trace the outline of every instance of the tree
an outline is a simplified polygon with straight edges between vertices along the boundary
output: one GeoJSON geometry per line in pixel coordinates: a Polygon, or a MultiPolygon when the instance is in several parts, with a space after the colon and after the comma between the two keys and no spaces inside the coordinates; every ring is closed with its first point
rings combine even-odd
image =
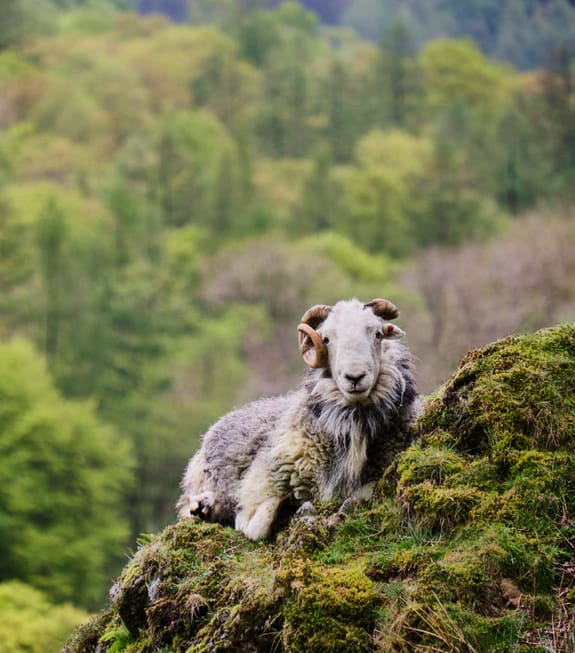
{"type": "Polygon", "coordinates": [[[414,228],[414,234],[420,247],[438,244],[445,246],[455,246],[467,241],[482,240],[497,232],[505,222],[505,216],[491,197],[484,197],[475,187],[473,175],[465,156],[451,141],[440,137],[435,142],[429,167],[414,186],[415,199],[411,217],[414,228]]]}
{"type": "Polygon", "coordinates": [[[67,401],[58,393],[39,356],[28,343],[21,339],[0,345],[0,492],[0,580],[19,579],[47,592],[52,600],[72,600],[86,606],[92,606],[99,600],[126,543],[128,529],[124,518],[122,496],[131,480],[132,456],[125,439],[96,419],[92,405],[67,401]]]}
{"type": "Polygon", "coordinates": [[[273,156],[299,157],[305,155],[313,143],[313,130],[310,124],[310,116],[315,96],[315,89],[308,71],[312,60],[315,56],[321,43],[317,38],[318,19],[312,14],[302,9],[297,3],[287,2],[280,7],[275,14],[280,38],[278,44],[266,57],[263,73],[262,89],[263,95],[255,126],[262,149],[273,156]]]}
{"type": "Polygon", "coordinates": [[[355,142],[360,134],[367,128],[365,117],[367,112],[362,106],[363,102],[362,97],[367,94],[367,83],[340,58],[335,58],[331,64],[328,75],[324,82],[325,94],[325,111],[327,123],[324,132],[329,144],[333,158],[338,162],[348,161],[352,158],[355,142]]]}
{"type": "Polygon", "coordinates": [[[501,13],[498,21],[497,40],[491,55],[511,61],[519,68],[525,70],[545,66],[550,52],[563,43],[572,46],[575,42],[575,34],[573,28],[575,9],[572,2],[561,0],[551,0],[526,3],[521,0],[508,0],[501,6],[501,13]]]}
{"type": "MultiPolygon", "coordinates": [[[[213,214],[209,208],[215,208],[213,197],[210,207],[210,193],[214,183],[226,168],[237,156],[235,144],[225,128],[213,115],[207,112],[178,112],[168,116],[159,122],[155,135],[156,163],[150,171],[151,190],[156,194],[155,198],[162,210],[165,224],[171,226],[182,226],[191,223],[204,226],[211,229],[218,225],[212,223],[213,214]]],[[[236,188],[239,180],[235,179],[236,188]]]]}
{"type": "Polygon", "coordinates": [[[575,93],[575,46],[571,47],[565,45],[557,48],[550,57],[549,66],[543,76],[543,94],[542,92],[545,140],[548,144],[552,168],[549,178],[549,183],[561,194],[572,199],[575,182],[575,109],[574,105],[575,93]]]}
{"type": "Polygon", "coordinates": [[[19,121],[23,121],[28,116],[31,109],[42,95],[43,81],[42,76],[37,67],[33,65],[23,57],[10,50],[0,51],[0,101],[2,105],[2,110],[0,118],[0,128],[6,128],[19,121]]]}
{"type": "Polygon", "coordinates": [[[40,0],[36,3],[32,0],[3,0],[0,6],[0,51],[8,48],[19,43],[32,32],[42,32],[49,24],[52,17],[52,8],[50,0],[40,0]]]}
{"type": "Polygon", "coordinates": [[[258,11],[242,17],[237,28],[237,37],[241,50],[243,56],[257,67],[263,67],[271,52],[276,48],[281,37],[278,21],[272,13],[267,11],[258,11]]]}
{"type": "Polygon", "coordinates": [[[575,252],[572,246],[575,230],[572,213],[559,216],[549,213],[532,214],[515,219],[503,234],[484,243],[468,243],[458,248],[434,247],[423,250],[413,259],[403,279],[403,284],[421,296],[419,311],[413,306],[406,308],[406,320],[410,325],[410,342],[418,357],[422,392],[430,391],[444,380],[458,359],[468,350],[498,339],[510,333],[532,331],[561,322],[571,322],[575,313],[575,295],[572,282],[575,271],[575,252]]]}
{"type": "Polygon", "coordinates": [[[44,348],[44,353],[49,363],[54,362],[58,354],[59,334],[63,311],[62,299],[64,295],[64,267],[66,263],[64,252],[67,232],[64,214],[53,197],[48,199],[37,224],[37,239],[39,254],[40,271],[44,287],[45,305],[44,348]]]}
{"type": "Polygon", "coordinates": [[[505,84],[510,71],[489,61],[470,40],[455,40],[439,39],[425,45],[419,55],[419,63],[421,67],[426,91],[426,107],[435,117],[456,104],[474,112],[477,121],[484,121],[490,118],[500,109],[507,97],[505,84]]]}
{"type": "Polygon", "coordinates": [[[44,593],[18,581],[0,582],[0,641],[2,641],[3,653],[21,653],[25,650],[29,653],[43,653],[60,650],[74,627],[88,618],[87,613],[68,604],[60,605],[51,604],[44,593]]]}
{"type": "Polygon", "coordinates": [[[413,125],[415,110],[422,98],[421,76],[415,55],[415,46],[410,33],[404,24],[397,23],[385,34],[380,46],[378,58],[376,62],[374,74],[375,80],[374,96],[378,107],[378,123],[383,126],[403,127],[413,125]]]}
{"type": "Polygon", "coordinates": [[[34,274],[34,267],[29,244],[31,227],[19,216],[14,215],[10,201],[7,195],[5,179],[9,172],[10,166],[7,155],[1,142],[0,149],[0,287],[2,291],[0,295],[0,328],[3,334],[11,334],[24,324],[30,312],[30,301],[29,286],[34,274]]]}
{"type": "Polygon", "coordinates": [[[540,98],[532,95],[527,91],[518,91],[497,119],[485,142],[488,152],[482,152],[482,160],[477,162],[477,169],[484,171],[484,175],[489,178],[490,189],[497,199],[501,206],[513,213],[517,214],[535,205],[538,200],[548,194],[552,178],[552,158],[549,153],[550,140],[544,136],[539,126],[540,98]]]}
{"type": "Polygon", "coordinates": [[[417,240],[411,220],[416,194],[416,179],[426,171],[432,144],[426,139],[414,137],[401,130],[383,131],[375,129],[369,132],[356,144],[356,166],[343,182],[345,190],[344,205],[349,213],[343,211],[337,228],[368,252],[382,252],[395,257],[405,256],[411,252],[417,240]]]}
{"type": "Polygon", "coordinates": [[[322,147],[315,153],[312,171],[305,183],[302,192],[301,202],[294,212],[292,223],[292,229],[296,234],[301,235],[323,231],[330,228],[338,222],[342,192],[333,175],[333,163],[328,147],[322,147]]]}

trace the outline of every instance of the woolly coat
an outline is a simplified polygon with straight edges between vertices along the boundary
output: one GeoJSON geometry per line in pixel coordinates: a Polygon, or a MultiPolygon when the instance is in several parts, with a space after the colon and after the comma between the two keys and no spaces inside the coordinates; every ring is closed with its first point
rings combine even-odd
{"type": "MultiPolygon", "coordinates": [[[[206,432],[201,449],[190,461],[182,483],[183,495],[178,504],[181,518],[194,513],[212,521],[231,524],[245,531],[258,506],[268,500],[272,514],[284,502],[295,504],[308,500],[343,500],[362,493],[364,488],[376,480],[398,451],[406,447],[410,423],[418,409],[411,354],[398,340],[392,340],[382,345],[382,361],[376,384],[368,402],[349,405],[344,402],[329,369],[309,369],[300,388],[286,395],[261,399],[226,415],[206,432]]],[[[251,533],[253,539],[269,535],[269,527],[251,533]]],[[[274,515],[270,514],[264,520],[273,521],[274,515]]]]}

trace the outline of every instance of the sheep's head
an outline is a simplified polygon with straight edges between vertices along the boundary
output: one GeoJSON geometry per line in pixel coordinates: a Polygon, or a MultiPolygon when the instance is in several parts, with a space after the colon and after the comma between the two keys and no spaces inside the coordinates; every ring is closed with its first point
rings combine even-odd
{"type": "Polygon", "coordinates": [[[335,306],[319,305],[313,306],[304,314],[298,327],[300,351],[307,365],[312,368],[323,368],[329,371],[341,393],[348,402],[364,401],[369,397],[377,382],[379,377],[386,340],[404,336],[402,329],[385,321],[396,318],[399,310],[386,299],[376,299],[364,304],[356,300],[338,302],[335,306]]]}

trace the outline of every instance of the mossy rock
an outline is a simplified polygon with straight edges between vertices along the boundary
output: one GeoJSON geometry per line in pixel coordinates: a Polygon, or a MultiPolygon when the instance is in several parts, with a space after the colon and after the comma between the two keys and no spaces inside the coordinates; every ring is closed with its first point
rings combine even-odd
{"type": "Polygon", "coordinates": [[[109,609],[75,632],[65,653],[176,651],[197,653],[218,651],[305,652],[392,651],[499,652],[574,651],[575,558],[575,327],[561,326],[524,336],[515,336],[469,353],[451,379],[430,399],[416,427],[418,438],[384,473],[373,502],[341,517],[335,505],[319,506],[318,514],[293,518],[272,542],[253,543],[229,528],[188,520],[170,527],[141,546],[112,589],[109,609]]]}
{"type": "Polygon", "coordinates": [[[543,330],[531,335],[510,337],[469,353],[462,361],[458,370],[429,403],[420,424],[422,434],[440,433],[441,440],[454,446],[458,451],[473,453],[490,452],[492,456],[505,455],[509,449],[555,450],[559,447],[572,449],[575,442],[575,326],[560,326],[543,330]]]}

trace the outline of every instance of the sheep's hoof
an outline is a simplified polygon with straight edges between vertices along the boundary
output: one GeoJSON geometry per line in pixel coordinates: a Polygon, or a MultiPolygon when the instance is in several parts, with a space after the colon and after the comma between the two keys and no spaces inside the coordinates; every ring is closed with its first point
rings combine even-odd
{"type": "Polygon", "coordinates": [[[309,501],[305,501],[298,509],[295,513],[296,517],[312,516],[317,514],[317,510],[313,504],[313,503],[309,501]]]}
{"type": "Polygon", "coordinates": [[[310,527],[316,523],[318,515],[317,510],[313,504],[309,501],[306,501],[299,507],[295,513],[294,517],[295,521],[299,522],[306,525],[306,526],[310,527]]]}
{"type": "Polygon", "coordinates": [[[333,529],[334,528],[345,521],[347,517],[346,513],[339,512],[335,512],[328,517],[326,524],[329,529],[333,529]]]}
{"type": "Polygon", "coordinates": [[[359,508],[366,503],[366,500],[361,497],[349,497],[343,501],[339,508],[337,512],[342,515],[346,515],[353,512],[359,508]]]}

